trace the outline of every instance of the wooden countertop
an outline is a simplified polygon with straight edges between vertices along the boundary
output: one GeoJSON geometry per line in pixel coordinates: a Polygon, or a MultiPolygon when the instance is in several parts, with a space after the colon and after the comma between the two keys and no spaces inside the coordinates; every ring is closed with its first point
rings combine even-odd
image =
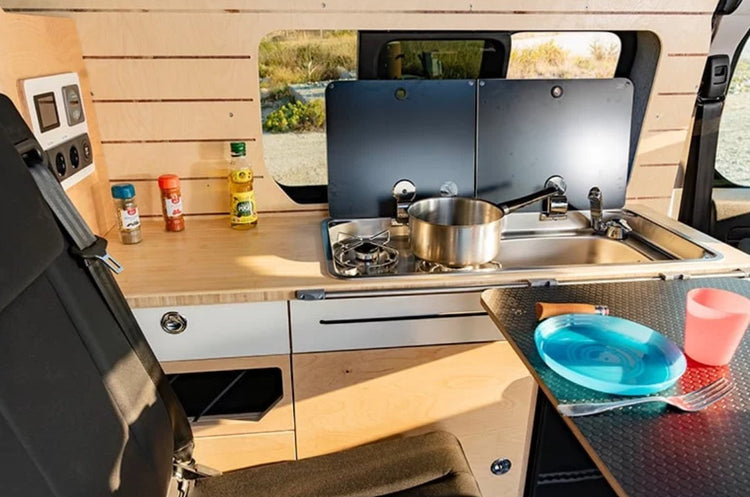
{"type": "Polygon", "coordinates": [[[549,268],[542,270],[515,270],[489,275],[428,275],[356,279],[339,279],[328,275],[324,255],[321,228],[325,213],[281,213],[264,215],[256,228],[248,231],[231,230],[225,217],[196,217],[187,219],[185,232],[165,233],[162,219],[143,219],[143,241],[136,245],[122,245],[115,229],[108,233],[109,251],[126,269],[116,278],[131,306],[145,307],[283,300],[294,299],[296,290],[322,289],[328,292],[419,289],[461,287],[489,287],[532,279],[553,278],[561,281],[650,276],[664,272],[673,273],[682,271],[716,273],[750,267],[750,258],[745,254],[665,218],[665,222],[672,223],[709,248],[724,255],[720,260],[677,263],[652,263],[623,266],[614,265],[549,268]]]}

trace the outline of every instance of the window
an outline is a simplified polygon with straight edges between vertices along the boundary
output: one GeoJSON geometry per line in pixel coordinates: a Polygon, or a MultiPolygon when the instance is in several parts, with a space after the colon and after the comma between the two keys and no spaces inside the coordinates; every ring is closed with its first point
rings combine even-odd
{"type": "Polygon", "coordinates": [[[345,79],[356,79],[357,32],[324,30],[306,31],[294,30],[274,32],[266,36],[261,42],[259,48],[259,61],[264,157],[267,170],[276,181],[283,186],[326,185],[325,90],[328,82],[345,79]]]}
{"type": "Polygon", "coordinates": [[[614,77],[621,49],[620,39],[615,34],[607,32],[529,32],[513,34],[511,38],[511,50],[507,78],[512,79],[579,78],[610,78],[614,77]]]}
{"type": "Polygon", "coordinates": [[[715,164],[716,171],[732,183],[742,186],[750,186],[750,148],[746,143],[746,134],[750,126],[750,49],[745,45],[736,63],[721,117],[720,132],[718,136],[717,153],[715,164]]]}

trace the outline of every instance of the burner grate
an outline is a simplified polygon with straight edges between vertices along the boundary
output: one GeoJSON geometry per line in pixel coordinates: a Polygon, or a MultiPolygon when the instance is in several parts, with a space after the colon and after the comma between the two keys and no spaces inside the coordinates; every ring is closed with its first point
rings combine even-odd
{"type": "Polygon", "coordinates": [[[390,233],[388,229],[368,236],[339,233],[338,239],[333,245],[333,255],[334,261],[340,271],[347,276],[384,274],[394,272],[399,260],[399,251],[387,245],[390,241],[390,233]]]}

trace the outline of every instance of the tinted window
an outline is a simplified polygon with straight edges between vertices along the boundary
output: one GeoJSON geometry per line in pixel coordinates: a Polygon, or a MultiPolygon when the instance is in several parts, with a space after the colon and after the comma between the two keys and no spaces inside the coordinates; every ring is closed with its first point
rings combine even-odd
{"type": "Polygon", "coordinates": [[[742,186],[750,186],[750,148],[746,142],[747,131],[750,127],[750,50],[746,44],[737,61],[722,113],[715,166],[716,170],[729,181],[742,186]]]}

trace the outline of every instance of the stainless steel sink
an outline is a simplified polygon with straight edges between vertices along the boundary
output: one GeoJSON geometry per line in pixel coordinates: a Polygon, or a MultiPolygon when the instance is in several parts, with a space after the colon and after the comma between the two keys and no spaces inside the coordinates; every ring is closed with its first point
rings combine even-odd
{"type": "Polygon", "coordinates": [[[578,235],[576,236],[551,236],[535,238],[526,238],[506,239],[502,240],[498,259],[504,269],[527,268],[568,265],[597,264],[626,264],[668,259],[663,254],[654,251],[644,246],[640,247],[631,240],[623,241],[617,241],[593,235],[578,235]]]}
{"type": "Polygon", "coordinates": [[[620,265],[672,261],[711,260],[720,257],[685,235],[627,209],[604,213],[625,220],[632,230],[624,240],[615,240],[593,233],[587,211],[570,212],[567,219],[559,221],[540,221],[538,213],[515,213],[508,216],[496,260],[483,265],[464,268],[448,268],[418,260],[411,252],[408,227],[388,218],[336,220],[325,220],[322,227],[330,273],[339,277],[378,277],[434,273],[465,274],[469,272],[493,273],[497,272],[563,266],[604,265],[620,265]],[[372,249],[385,245],[397,256],[385,256],[366,263],[351,258],[342,264],[342,247],[368,247],[364,257],[373,258],[372,249]]]}

